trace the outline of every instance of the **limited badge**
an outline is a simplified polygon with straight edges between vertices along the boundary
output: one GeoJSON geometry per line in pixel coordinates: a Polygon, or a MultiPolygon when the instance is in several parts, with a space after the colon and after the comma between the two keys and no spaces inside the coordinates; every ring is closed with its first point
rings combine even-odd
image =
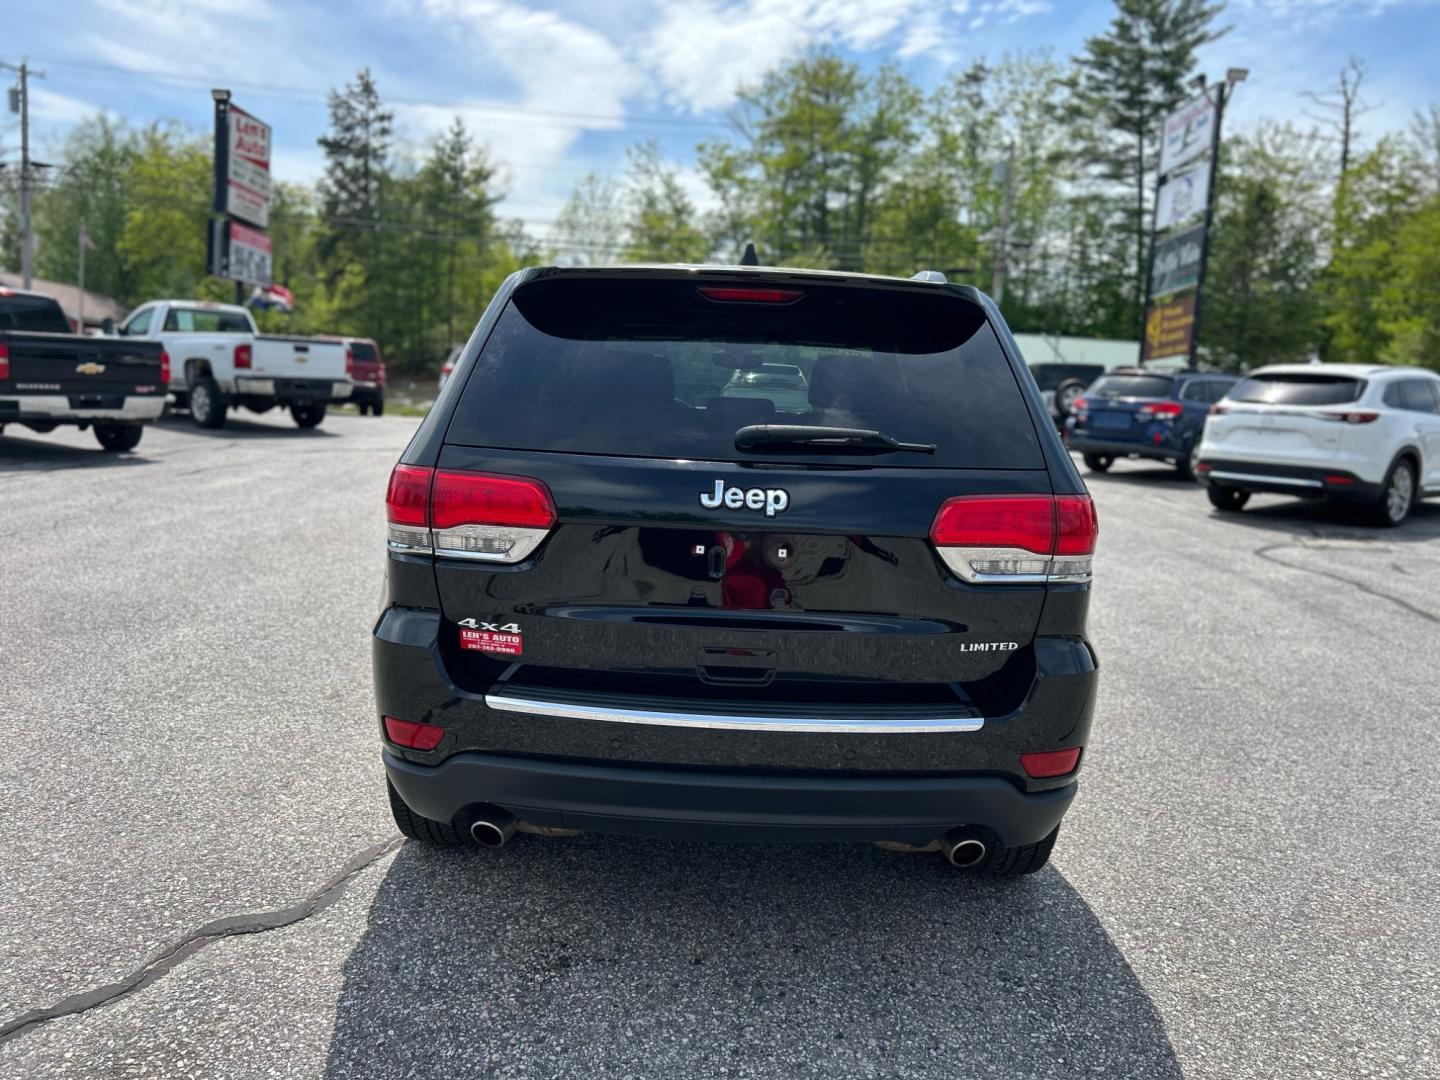
{"type": "Polygon", "coordinates": [[[523,641],[521,627],[515,622],[498,624],[467,618],[459,621],[460,631],[460,645],[463,650],[480,651],[498,655],[518,656],[523,654],[523,641]]]}

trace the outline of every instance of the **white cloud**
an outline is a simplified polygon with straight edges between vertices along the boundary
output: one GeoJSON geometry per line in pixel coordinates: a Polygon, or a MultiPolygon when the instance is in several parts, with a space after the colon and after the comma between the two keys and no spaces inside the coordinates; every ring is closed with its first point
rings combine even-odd
{"type": "MultiPolygon", "coordinates": [[[[739,87],[756,82],[769,70],[812,43],[827,43],[862,52],[889,46],[901,60],[929,56],[949,63],[956,55],[945,20],[947,9],[933,0],[663,0],[651,32],[636,53],[659,82],[662,98],[691,111],[711,111],[728,105],[739,87]]],[[[1008,23],[1051,9],[1047,0],[987,0],[978,10],[1008,23]]],[[[969,0],[953,0],[947,11],[962,16],[972,8],[969,0]]]]}
{"type": "Polygon", "coordinates": [[[99,107],[90,103],[67,95],[61,94],[32,83],[29,91],[31,117],[37,121],[65,124],[75,124],[90,118],[102,111],[99,107]]]}

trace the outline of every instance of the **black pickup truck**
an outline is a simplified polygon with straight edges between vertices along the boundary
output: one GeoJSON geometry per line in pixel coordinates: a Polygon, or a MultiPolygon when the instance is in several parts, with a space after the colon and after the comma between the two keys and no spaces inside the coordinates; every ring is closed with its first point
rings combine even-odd
{"type": "Polygon", "coordinates": [[[166,400],[170,360],[159,343],[128,339],[87,337],[74,334],[58,302],[42,294],[0,287],[0,433],[7,423],[18,423],[44,434],[65,423],[92,428],[104,450],[129,451],[139,443],[145,423],[160,417],[166,400]]]}

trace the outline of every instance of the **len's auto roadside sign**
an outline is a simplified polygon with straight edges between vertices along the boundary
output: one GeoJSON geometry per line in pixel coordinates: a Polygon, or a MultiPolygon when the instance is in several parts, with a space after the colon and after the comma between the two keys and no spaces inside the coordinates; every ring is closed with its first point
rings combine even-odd
{"type": "Polygon", "coordinates": [[[271,142],[270,126],[231,104],[226,113],[224,212],[262,229],[268,226],[268,213],[271,196],[270,160],[271,142]]]}
{"type": "Polygon", "coordinates": [[[1195,324],[1195,296],[1193,292],[1179,298],[1151,304],[1146,315],[1141,357],[1142,362],[1180,355],[1189,355],[1195,324]]]}

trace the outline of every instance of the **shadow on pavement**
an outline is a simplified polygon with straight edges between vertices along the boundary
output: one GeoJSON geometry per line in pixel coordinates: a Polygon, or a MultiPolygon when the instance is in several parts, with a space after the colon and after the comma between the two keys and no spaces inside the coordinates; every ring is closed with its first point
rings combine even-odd
{"type": "Polygon", "coordinates": [[[168,416],[156,422],[163,429],[204,438],[228,440],[255,438],[323,438],[334,437],[334,433],[325,431],[323,426],[307,429],[298,428],[286,414],[276,412],[274,416],[274,422],[258,422],[230,415],[222,427],[215,429],[200,428],[188,416],[168,416]]]}
{"type": "Polygon", "coordinates": [[[0,435],[0,473],[21,472],[42,472],[73,468],[108,468],[147,465],[153,462],[144,455],[144,442],[135,452],[117,453],[105,451],[96,443],[90,446],[80,447],[46,440],[45,436],[36,434],[31,437],[18,437],[9,430],[0,435]]]}
{"type": "Polygon", "coordinates": [[[1228,524],[1315,539],[1367,541],[1398,543],[1435,540],[1440,537],[1440,500],[1433,499],[1415,503],[1408,519],[1398,527],[1384,527],[1371,524],[1365,519],[1365,508],[1352,504],[1256,495],[1240,513],[1211,512],[1213,517],[1228,524]]]}
{"type": "Polygon", "coordinates": [[[706,1077],[991,1076],[1011,1078],[1092,1075],[1162,1078],[1182,1075],[1161,1020],[1126,961],[1079,895],[1054,868],[1012,883],[965,879],[935,855],[890,853],[862,845],[821,847],[698,845],[591,835],[573,839],[518,837],[501,852],[445,852],[408,843],[398,852],[374,899],[363,936],[347,960],[326,1077],[706,1077]]]}

